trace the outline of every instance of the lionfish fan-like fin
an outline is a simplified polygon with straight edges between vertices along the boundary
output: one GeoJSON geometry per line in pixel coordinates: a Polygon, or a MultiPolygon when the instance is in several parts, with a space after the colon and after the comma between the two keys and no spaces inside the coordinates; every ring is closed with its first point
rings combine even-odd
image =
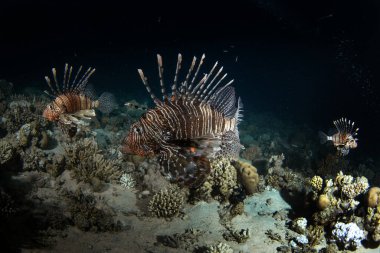
{"type": "Polygon", "coordinates": [[[321,131],[318,132],[319,139],[321,144],[325,144],[328,140],[328,135],[325,133],[321,131]]]}
{"type": "Polygon", "coordinates": [[[70,124],[66,124],[62,122],[58,122],[59,127],[63,133],[70,137],[71,138],[75,136],[77,132],[77,127],[76,125],[72,123],[70,124]]]}
{"type": "Polygon", "coordinates": [[[117,105],[115,96],[111,93],[106,92],[102,93],[98,100],[98,110],[99,110],[103,113],[109,113],[113,111],[115,109],[117,109],[118,105],[117,105]]]}
{"type": "Polygon", "coordinates": [[[347,118],[342,118],[333,122],[335,126],[338,131],[338,132],[343,133],[351,133],[353,129],[354,123],[353,121],[351,124],[351,121],[346,119],[347,118]]]}
{"type": "Polygon", "coordinates": [[[97,97],[95,89],[93,84],[92,83],[88,83],[86,87],[83,92],[83,94],[89,98],[94,101],[97,100],[97,97]]]}
{"type": "Polygon", "coordinates": [[[177,160],[170,162],[171,181],[180,185],[186,186],[190,188],[196,188],[202,185],[205,181],[208,175],[210,174],[211,170],[210,160],[203,156],[197,156],[189,154],[184,150],[180,150],[179,153],[184,152],[184,154],[179,156],[177,160]]]}
{"type": "Polygon", "coordinates": [[[202,156],[208,158],[214,158],[219,151],[220,153],[222,141],[220,137],[216,137],[209,135],[195,137],[190,140],[172,140],[168,142],[172,145],[176,146],[181,151],[178,155],[193,156],[198,156],[198,157],[202,156]]]}
{"type": "Polygon", "coordinates": [[[237,159],[241,150],[244,149],[244,146],[240,144],[240,141],[238,131],[227,131],[222,137],[221,141],[222,143],[220,152],[216,155],[218,156],[229,157],[227,158],[237,159]]]}
{"type": "Polygon", "coordinates": [[[231,86],[226,86],[228,87],[219,88],[211,98],[209,104],[216,110],[222,113],[225,117],[232,118],[236,115],[238,108],[236,105],[236,100],[235,91],[233,87],[231,86]]]}
{"type": "Polygon", "coordinates": [[[45,76],[45,79],[51,91],[50,95],[57,96],[68,91],[75,92],[79,93],[84,91],[90,77],[95,71],[95,69],[90,67],[81,77],[80,75],[80,71],[81,73],[82,65],[78,70],[72,82],[71,79],[73,71],[73,67],[66,63],[64,69],[64,71],[62,79],[62,83],[59,83],[57,76],[57,72],[56,68],[52,68],[52,78],[45,76]]]}

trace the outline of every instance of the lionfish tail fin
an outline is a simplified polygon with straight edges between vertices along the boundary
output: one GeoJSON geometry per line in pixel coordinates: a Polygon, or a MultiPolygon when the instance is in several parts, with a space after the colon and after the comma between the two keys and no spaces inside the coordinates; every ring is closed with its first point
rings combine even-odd
{"type": "Polygon", "coordinates": [[[97,109],[101,111],[103,113],[109,113],[111,112],[118,107],[115,97],[112,93],[111,93],[106,92],[102,93],[98,100],[98,107],[97,109]]]}
{"type": "Polygon", "coordinates": [[[321,144],[325,144],[328,140],[328,135],[321,131],[318,132],[319,139],[321,144]]]}
{"type": "Polygon", "coordinates": [[[56,68],[52,68],[52,78],[45,76],[45,79],[49,87],[51,92],[47,94],[53,96],[57,96],[67,91],[80,93],[85,91],[90,76],[94,74],[95,68],[90,67],[85,71],[83,75],[81,75],[82,66],[80,66],[73,79],[72,77],[73,71],[73,67],[66,63],[64,69],[63,77],[61,82],[58,80],[56,68]]]}

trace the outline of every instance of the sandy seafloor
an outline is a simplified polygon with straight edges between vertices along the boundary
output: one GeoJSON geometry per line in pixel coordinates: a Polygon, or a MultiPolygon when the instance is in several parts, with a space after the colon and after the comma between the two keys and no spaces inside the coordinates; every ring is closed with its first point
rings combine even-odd
{"type": "MultiPolygon", "coordinates": [[[[44,121],[41,117],[41,112],[48,100],[33,96],[10,96],[7,82],[2,81],[1,88],[4,95],[0,97],[2,114],[1,121],[1,158],[0,203],[1,235],[6,242],[4,250],[11,252],[205,252],[338,252],[338,248],[327,251],[326,246],[334,243],[331,231],[336,222],[355,223],[364,232],[362,240],[365,247],[359,245],[354,252],[379,252],[379,243],[373,242],[372,236],[380,219],[375,215],[369,216],[369,211],[376,212],[376,207],[367,208],[369,187],[379,185],[380,174],[376,169],[378,161],[369,158],[356,161],[337,158],[332,147],[321,147],[313,129],[277,119],[271,114],[252,115],[247,112],[240,128],[241,141],[246,148],[241,154],[241,166],[236,166],[228,161],[217,161],[216,166],[201,188],[206,191],[174,188],[160,173],[154,160],[122,155],[120,151],[121,141],[127,133],[130,125],[142,112],[121,107],[109,115],[99,115],[72,140],[68,140],[56,125],[44,121]],[[300,217],[306,217],[308,230],[314,225],[322,229],[316,244],[291,243],[302,234],[310,239],[315,238],[307,232],[297,231],[292,224],[300,217]],[[323,191],[329,198],[328,204],[322,208],[318,202],[323,191]],[[347,197],[343,185],[359,189],[347,197]],[[154,208],[151,203],[161,192],[161,199],[154,208]],[[176,190],[173,196],[164,194],[168,188],[176,190]],[[321,180],[320,186],[313,186],[312,179],[321,180]],[[241,231],[249,236],[230,236],[241,231]],[[328,213],[328,218],[315,218],[328,213]],[[329,178],[334,185],[327,188],[329,178]],[[121,181],[122,174],[126,176],[126,181],[121,181]],[[211,190],[207,192],[206,182],[211,190]]],[[[340,251],[344,251],[344,245],[338,242],[340,251]]]]}

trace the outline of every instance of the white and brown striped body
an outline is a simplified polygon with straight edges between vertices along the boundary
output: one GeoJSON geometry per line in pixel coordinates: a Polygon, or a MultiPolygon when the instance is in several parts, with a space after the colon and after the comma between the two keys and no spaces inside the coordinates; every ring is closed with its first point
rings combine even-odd
{"type": "Polygon", "coordinates": [[[203,136],[212,136],[220,139],[227,131],[235,131],[237,126],[236,118],[229,118],[225,117],[219,112],[215,110],[208,104],[201,103],[194,101],[180,99],[157,106],[155,109],[148,110],[139,120],[131,126],[131,130],[125,141],[129,147],[128,151],[134,153],[142,155],[153,154],[157,154],[171,142],[183,140],[183,141],[190,140],[203,136]],[[147,147],[153,147],[152,149],[147,147]]]}
{"type": "Polygon", "coordinates": [[[62,114],[74,114],[82,110],[88,110],[95,109],[99,105],[98,101],[94,101],[90,98],[85,95],[72,92],[67,92],[56,97],[53,102],[47,105],[47,106],[42,115],[47,119],[51,121],[57,121],[61,118],[62,114]]]}

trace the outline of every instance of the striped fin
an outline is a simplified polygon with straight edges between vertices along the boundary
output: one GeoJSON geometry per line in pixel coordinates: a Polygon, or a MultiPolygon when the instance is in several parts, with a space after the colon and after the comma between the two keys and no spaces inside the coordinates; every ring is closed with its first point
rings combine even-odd
{"type": "MultiPolygon", "coordinates": [[[[192,101],[198,101],[201,103],[211,103],[216,104],[215,101],[220,99],[216,99],[218,93],[224,94],[227,90],[221,93],[224,89],[232,84],[234,80],[231,80],[226,83],[224,81],[228,74],[223,73],[223,67],[218,67],[218,62],[216,62],[210,70],[205,74],[199,77],[201,69],[204,63],[205,57],[204,53],[197,63],[197,57],[194,56],[184,80],[179,82],[180,71],[182,66],[182,55],[178,54],[176,67],[173,84],[171,87],[171,94],[166,93],[163,75],[164,68],[161,55],[158,54],[157,57],[159,77],[162,97],[164,102],[170,102],[168,98],[170,97],[173,99],[181,98],[192,101]],[[178,83],[182,84],[178,87],[178,83]]],[[[153,93],[150,86],[148,84],[147,79],[144,75],[142,70],[138,69],[139,74],[141,79],[152,99],[157,104],[161,103],[153,93]]],[[[217,107],[227,111],[229,115],[233,113],[224,107],[219,104],[217,107]]],[[[236,98],[229,102],[236,102],[236,98]]]]}
{"type": "Polygon", "coordinates": [[[347,133],[353,135],[351,136],[355,136],[358,134],[359,128],[356,128],[354,131],[354,126],[355,122],[348,120],[345,118],[341,118],[333,122],[336,128],[339,133],[347,133]]]}
{"type": "Polygon", "coordinates": [[[64,69],[64,71],[62,83],[59,82],[57,76],[57,72],[56,68],[52,68],[52,79],[45,75],[45,79],[51,91],[45,91],[49,96],[56,97],[66,92],[83,93],[85,90],[89,79],[91,75],[95,72],[95,68],[88,68],[86,72],[81,76],[80,73],[82,69],[82,66],[80,66],[73,80],[71,80],[72,75],[73,71],[73,67],[66,63],[64,69]]]}
{"type": "Polygon", "coordinates": [[[216,91],[214,95],[210,100],[210,105],[216,110],[222,113],[225,117],[229,117],[230,118],[235,117],[238,108],[236,106],[236,100],[235,91],[233,87],[231,86],[226,86],[228,87],[221,88],[216,91]]]}

